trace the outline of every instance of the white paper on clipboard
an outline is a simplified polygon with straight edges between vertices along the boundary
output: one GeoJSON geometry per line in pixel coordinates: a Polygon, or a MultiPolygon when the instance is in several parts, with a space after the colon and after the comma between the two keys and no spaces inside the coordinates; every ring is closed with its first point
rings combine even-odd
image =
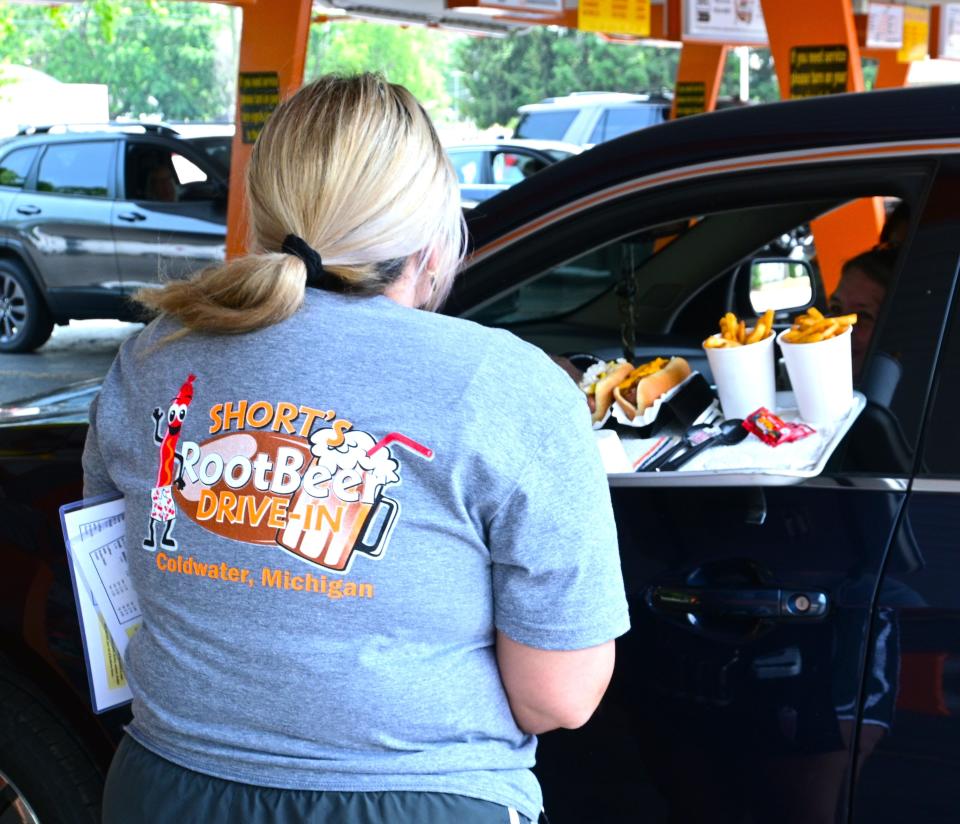
{"type": "Polygon", "coordinates": [[[130,701],[131,696],[121,664],[129,640],[139,627],[142,620],[138,601],[129,578],[124,541],[124,499],[113,496],[65,505],[59,509],[80,621],[93,707],[98,713],[130,701]]]}

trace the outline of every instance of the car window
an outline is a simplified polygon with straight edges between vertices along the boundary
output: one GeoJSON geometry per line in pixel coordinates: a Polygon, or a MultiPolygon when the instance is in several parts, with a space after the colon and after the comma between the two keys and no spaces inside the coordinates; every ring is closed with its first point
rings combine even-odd
{"type": "Polygon", "coordinates": [[[449,153],[459,184],[475,184],[484,182],[482,175],[482,167],[484,160],[484,151],[455,151],[449,153]]]}
{"type": "Polygon", "coordinates": [[[39,147],[27,147],[11,151],[0,163],[0,185],[13,188],[22,188],[37,153],[39,147]]]}
{"type": "Polygon", "coordinates": [[[623,106],[607,110],[604,122],[603,141],[611,140],[631,132],[654,125],[660,121],[658,109],[653,106],[639,105],[623,106]]]}
{"type": "Polygon", "coordinates": [[[176,202],[189,198],[190,191],[200,191],[200,187],[190,185],[208,183],[209,175],[190,159],[168,148],[150,143],[131,142],[126,145],[124,174],[126,197],[130,199],[151,202],[176,202]]]}
{"type": "Polygon", "coordinates": [[[607,111],[603,111],[600,116],[591,134],[588,142],[591,144],[595,144],[602,143],[604,140],[606,117],[607,117],[607,111]]]}
{"type": "Polygon", "coordinates": [[[545,168],[548,164],[542,159],[526,154],[508,151],[498,151],[491,154],[491,162],[492,175],[494,183],[512,185],[528,177],[545,168]]]}
{"type": "Polygon", "coordinates": [[[60,194],[104,197],[108,194],[109,171],[113,160],[114,144],[111,140],[89,143],[66,143],[49,145],[40,161],[37,186],[38,191],[60,194]]]}
{"type": "Polygon", "coordinates": [[[514,136],[518,138],[552,140],[563,140],[569,128],[578,114],[578,110],[562,110],[558,111],[540,111],[524,113],[521,117],[515,131],[514,136]]]}
{"type": "Polygon", "coordinates": [[[655,242],[651,239],[637,239],[630,241],[620,241],[589,252],[551,269],[476,312],[468,315],[474,321],[488,325],[501,326],[538,320],[564,315],[575,310],[608,291],[614,286],[622,272],[634,270],[655,253],[655,242]]]}
{"type": "MultiPolygon", "coordinates": [[[[923,404],[922,382],[928,371],[928,346],[919,346],[908,334],[933,307],[922,277],[906,261],[906,246],[878,244],[847,259],[839,272],[840,284],[830,295],[824,292],[816,254],[815,220],[854,200],[825,198],[813,201],[729,209],[646,228],[593,249],[539,272],[525,268],[536,256],[517,258],[514,265],[526,278],[510,290],[496,293],[466,316],[481,323],[506,328],[549,352],[590,352],[607,358],[619,355],[626,341],[637,341],[636,360],[680,352],[712,379],[702,348],[703,339],[718,331],[718,319],[732,310],[750,326],[760,313],[751,307],[751,288],[756,263],[779,262],[790,281],[802,273],[804,283],[786,282],[770,287],[776,293],[775,330],[785,330],[813,299],[817,309],[836,315],[857,314],[863,322],[853,327],[850,348],[854,387],[866,397],[867,405],[827,471],[902,475],[909,472],[917,430],[914,421],[923,404]],[[921,304],[901,311],[906,291],[921,304]],[[911,278],[901,279],[900,271],[910,271],[911,278]]],[[[951,410],[937,442],[943,444],[947,438],[959,393],[944,407],[951,410]]],[[[960,343],[957,372],[946,384],[960,386],[960,343]]],[[[789,388],[786,370],[779,368],[781,388],[789,388]]],[[[957,471],[960,475],[960,453],[957,449],[957,471]]]]}

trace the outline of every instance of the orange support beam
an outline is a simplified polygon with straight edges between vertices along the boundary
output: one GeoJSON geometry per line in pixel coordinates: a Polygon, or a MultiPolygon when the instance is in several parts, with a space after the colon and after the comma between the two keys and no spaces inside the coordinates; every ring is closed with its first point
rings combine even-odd
{"type": "Polygon", "coordinates": [[[674,97],[672,117],[677,118],[678,106],[681,102],[682,92],[681,84],[703,84],[703,93],[704,111],[713,111],[715,108],[728,49],[727,45],[704,43],[688,41],[684,43],[681,52],[676,81],[677,92],[674,97]]]}
{"type": "Polygon", "coordinates": [[[906,85],[912,62],[901,62],[898,58],[897,50],[891,49],[863,50],[863,56],[878,60],[878,70],[873,89],[901,88],[906,85]]]}
{"type": "MultiPolygon", "coordinates": [[[[240,48],[239,71],[241,75],[249,73],[276,73],[280,100],[288,97],[302,86],[311,16],[311,0],[270,0],[243,6],[243,19],[240,48]]],[[[233,143],[231,164],[226,248],[228,258],[241,255],[246,251],[247,229],[245,198],[245,176],[253,145],[244,141],[243,91],[238,88],[237,130],[233,143]]]]}
{"type": "Polygon", "coordinates": [[[847,91],[863,91],[864,87],[859,45],[851,0],[805,0],[801,8],[796,3],[786,3],[781,0],[761,0],[771,50],[780,87],[780,96],[784,99],[790,98],[791,80],[791,52],[794,47],[827,46],[844,46],[848,49],[847,91]]]}
{"type": "MultiPolygon", "coordinates": [[[[800,11],[798,5],[777,0],[761,0],[781,95],[785,99],[791,96],[792,53],[794,48],[842,46],[848,52],[846,91],[864,91],[860,48],[851,0],[805,0],[800,11]]],[[[876,244],[883,224],[883,204],[878,198],[861,198],[813,221],[811,225],[814,236],[821,273],[827,295],[831,294],[839,281],[842,266],[845,261],[876,244]]]]}

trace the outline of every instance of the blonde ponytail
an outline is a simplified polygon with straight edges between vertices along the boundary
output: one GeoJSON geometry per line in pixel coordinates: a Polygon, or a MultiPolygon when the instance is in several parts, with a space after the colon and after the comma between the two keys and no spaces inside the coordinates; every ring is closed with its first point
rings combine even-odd
{"type": "Polygon", "coordinates": [[[210,333],[238,334],[248,332],[281,322],[295,313],[304,301],[306,270],[302,261],[290,254],[263,254],[242,257],[202,271],[187,280],[170,281],[161,289],[140,289],[133,298],[148,309],[175,317],[189,330],[210,333]]]}
{"type": "Polygon", "coordinates": [[[186,329],[215,333],[244,333],[279,322],[293,315],[303,304],[307,266],[294,255],[280,252],[287,235],[297,235],[322,257],[324,270],[338,291],[362,295],[381,294],[410,267],[414,278],[430,278],[423,307],[436,310],[447,295],[462,260],[464,225],[456,176],[427,114],[408,90],[372,73],[348,77],[328,75],[301,89],[274,111],[254,147],[246,178],[252,254],[200,272],[187,281],[171,281],[159,290],[142,290],[134,297],[147,308],[177,317],[186,329]]]}

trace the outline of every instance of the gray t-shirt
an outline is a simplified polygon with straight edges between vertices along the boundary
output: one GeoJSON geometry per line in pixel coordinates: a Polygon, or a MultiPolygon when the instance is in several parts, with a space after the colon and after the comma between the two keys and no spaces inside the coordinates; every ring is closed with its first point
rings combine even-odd
{"type": "Polygon", "coordinates": [[[495,627],[522,644],[545,649],[578,649],[599,644],[626,632],[629,625],[609,493],[581,392],[545,354],[503,331],[398,305],[385,297],[356,298],[309,290],[304,307],[287,321],[252,334],[232,336],[189,335],[161,343],[178,325],[161,318],[124,344],[93,407],[84,459],[85,495],[118,490],[126,497],[127,554],[145,622],[128,647],[126,666],[134,697],[131,736],[160,755],[199,772],[261,786],[325,790],[414,790],[456,793],[512,806],[535,820],[542,801],[532,772],[536,739],[517,729],[494,660],[495,627]]]}

